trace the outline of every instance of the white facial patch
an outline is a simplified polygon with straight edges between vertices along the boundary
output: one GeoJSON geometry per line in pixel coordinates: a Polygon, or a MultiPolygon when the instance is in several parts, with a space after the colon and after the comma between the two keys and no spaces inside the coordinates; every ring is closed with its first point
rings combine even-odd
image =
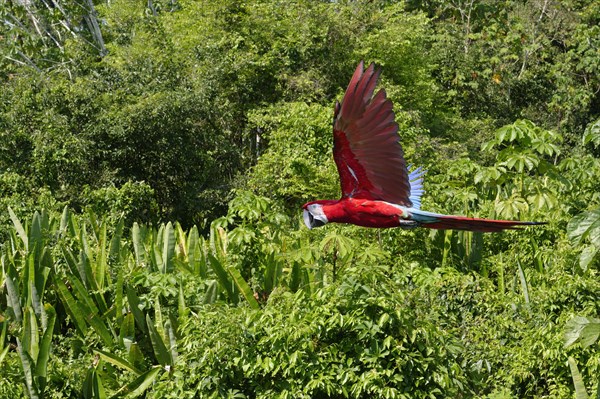
{"type": "Polygon", "coordinates": [[[310,229],[317,227],[323,226],[323,225],[328,223],[328,220],[323,211],[322,205],[316,204],[307,205],[307,209],[304,209],[303,214],[303,219],[306,226],[310,229]]]}

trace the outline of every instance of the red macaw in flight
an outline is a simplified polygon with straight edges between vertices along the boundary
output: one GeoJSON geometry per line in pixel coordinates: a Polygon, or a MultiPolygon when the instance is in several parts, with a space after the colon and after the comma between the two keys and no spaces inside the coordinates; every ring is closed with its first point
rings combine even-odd
{"type": "Polygon", "coordinates": [[[483,232],[497,232],[507,229],[515,229],[519,226],[543,224],[539,222],[531,222],[500,220],[491,220],[439,214],[420,210],[420,199],[423,192],[422,184],[424,172],[419,168],[409,173],[403,154],[391,101],[387,99],[384,88],[373,95],[381,70],[372,64],[365,70],[362,60],[354,72],[341,104],[336,101],[333,123],[334,145],[333,154],[340,178],[342,193],[341,199],[312,201],[303,205],[303,219],[309,229],[331,223],[348,223],[366,227],[386,228],[393,227],[411,228],[420,226],[436,229],[450,229],[483,232]]]}

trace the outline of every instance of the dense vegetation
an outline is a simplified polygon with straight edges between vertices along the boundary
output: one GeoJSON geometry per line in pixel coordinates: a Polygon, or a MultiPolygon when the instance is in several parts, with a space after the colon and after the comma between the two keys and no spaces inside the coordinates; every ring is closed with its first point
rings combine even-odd
{"type": "Polygon", "coordinates": [[[95,398],[126,396],[156,398],[231,397],[542,398],[600,397],[600,3],[595,0],[312,1],[164,0],[12,1],[0,3],[0,242],[0,397],[95,398]],[[356,64],[363,59],[383,66],[382,84],[393,101],[407,160],[427,169],[423,209],[470,216],[548,221],[546,226],[496,234],[425,230],[376,230],[333,225],[310,231],[301,224],[299,206],[308,200],[338,197],[339,184],[331,153],[331,118],[334,99],[340,99],[356,64]]]}

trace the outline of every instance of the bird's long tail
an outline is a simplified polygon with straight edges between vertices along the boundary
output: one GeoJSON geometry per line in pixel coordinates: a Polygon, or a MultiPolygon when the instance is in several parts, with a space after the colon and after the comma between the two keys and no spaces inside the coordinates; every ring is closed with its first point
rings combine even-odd
{"type": "Polygon", "coordinates": [[[439,214],[413,209],[411,209],[412,220],[419,222],[421,226],[434,229],[443,229],[462,230],[480,232],[500,232],[506,229],[517,229],[526,226],[547,224],[543,222],[513,221],[505,220],[493,220],[450,215],[439,214]]]}

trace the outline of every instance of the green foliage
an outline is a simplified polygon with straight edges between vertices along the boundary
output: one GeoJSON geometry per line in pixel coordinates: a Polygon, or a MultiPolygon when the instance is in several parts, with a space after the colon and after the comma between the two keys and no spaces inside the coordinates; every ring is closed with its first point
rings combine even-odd
{"type": "Polygon", "coordinates": [[[586,271],[592,262],[593,263],[595,256],[600,248],[600,213],[599,209],[594,211],[588,211],[573,217],[567,226],[567,233],[571,242],[575,245],[581,245],[584,241],[589,243],[589,245],[585,246],[582,251],[579,264],[582,271],[586,271]]]}
{"type": "Polygon", "coordinates": [[[598,27],[600,9],[597,1],[383,1],[355,2],[269,1],[247,4],[237,1],[116,1],[0,3],[0,231],[0,397],[425,397],[584,397],[598,392],[598,207],[600,203],[598,27]],[[470,216],[547,221],[547,226],[492,235],[464,232],[389,229],[381,231],[334,225],[310,232],[301,225],[299,206],[309,200],[338,197],[339,184],[331,153],[331,112],[360,59],[384,66],[381,85],[393,102],[407,161],[427,168],[423,209],[470,216]]]}
{"type": "Polygon", "coordinates": [[[459,365],[461,346],[459,341],[441,331],[426,318],[419,318],[416,310],[406,305],[412,300],[404,295],[391,296],[390,292],[397,292],[398,283],[386,277],[382,270],[372,269],[367,275],[358,269],[349,269],[337,283],[308,296],[303,290],[295,294],[283,291],[273,294],[261,313],[208,308],[182,325],[183,336],[196,338],[183,340],[181,361],[185,364],[200,356],[206,361],[194,364],[192,373],[176,373],[175,381],[162,383],[157,388],[156,395],[190,396],[189,386],[195,386],[197,395],[206,396],[229,395],[267,397],[313,397],[317,396],[386,397],[443,397],[458,392],[466,382],[459,365]],[[193,344],[200,338],[205,344],[198,348],[193,344]],[[220,317],[221,312],[228,312],[229,318],[220,317]]]}

